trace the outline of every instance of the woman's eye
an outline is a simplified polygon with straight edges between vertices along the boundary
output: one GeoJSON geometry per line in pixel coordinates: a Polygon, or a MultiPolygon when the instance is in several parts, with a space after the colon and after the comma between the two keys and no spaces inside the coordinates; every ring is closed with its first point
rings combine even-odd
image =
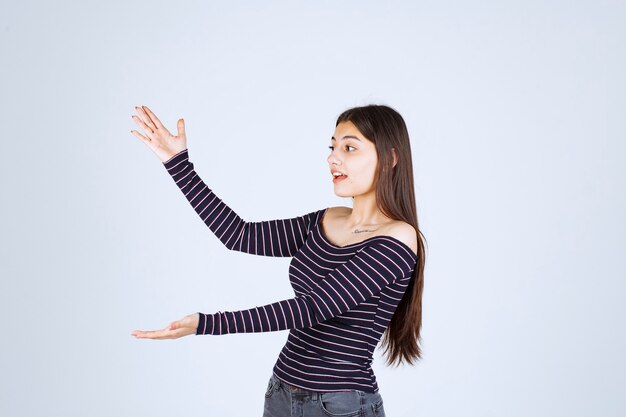
{"type": "MultiPolygon", "coordinates": [[[[357,149],[349,145],[346,146],[346,147],[346,151],[347,149],[349,153],[350,151],[349,152],[348,148],[357,149]]],[[[332,151],[334,150],[334,146],[328,146],[328,148],[332,151]]]]}

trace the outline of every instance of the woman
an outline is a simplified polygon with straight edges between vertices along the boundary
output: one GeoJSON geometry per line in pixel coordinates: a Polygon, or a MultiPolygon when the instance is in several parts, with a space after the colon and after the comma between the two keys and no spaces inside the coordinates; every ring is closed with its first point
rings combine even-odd
{"type": "Polygon", "coordinates": [[[410,362],[421,359],[420,339],[424,259],[423,237],[418,227],[414,191],[410,142],[405,122],[398,112],[387,106],[370,105],[346,110],[338,117],[327,160],[336,196],[353,198],[353,207],[333,207],[314,211],[298,217],[260,222],[245,222],[217,196],[198,176],[189,160],[183,118],[178,121],[178,135],[173,137],[148,107],[136,107],[138,114],[132,116],[146,134],[130,131],[156,154],[202,220],[228,249],[257,255],[292,257],[288,276],[297,297],[241,311],[191,314],[161,330],[131,332],[137,338],[168,339],[191,335],[267,332],[290,329],[289,337],[276,362],[265,393],[264,417],[301,416],[384,416],[383,402],[371,367],[373,352],[382,336],[388,364],[410,362]]]}

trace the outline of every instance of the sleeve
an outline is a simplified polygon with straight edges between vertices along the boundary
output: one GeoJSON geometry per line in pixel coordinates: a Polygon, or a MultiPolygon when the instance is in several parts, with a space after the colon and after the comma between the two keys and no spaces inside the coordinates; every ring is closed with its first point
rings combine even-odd
{"type": "Polygon", "coordinates": [[[193,163],[189,161],[188,149],[185,149],[163,163],[168,172],[196,212],[214,234],[228,249],[257,255],[277,257],[293,257],[304,244],[312,222],[318,217],[320,211],[315,211],[298,217],[258,222],[246,222],[229,207],[203,182],[194,169],[193,163]]]}
{"type": "Polygon", "coordinates": [[[348,261],[332,271],[316,284],[311,285],[316,287],[308,293],[270,304],[239,311],[227,311],[210,314],[199,313],[199,323],[195,335],[213,334],[218,335],[233,333],[247,333],[266,332],[309,327],[339,315],[353,308],[391,284],[413,272],[416,262],[401,245],[390,240],[383,240],[372,244],[360,250],[348,261]]]}

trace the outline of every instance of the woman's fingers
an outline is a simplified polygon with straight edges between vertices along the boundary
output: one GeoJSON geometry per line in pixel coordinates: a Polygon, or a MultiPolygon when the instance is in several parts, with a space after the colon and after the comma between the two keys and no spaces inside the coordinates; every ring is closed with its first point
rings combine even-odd
{"type": "Polygon", "coordinates": [[[185,126],[184,121],[182,118],[178,120],[177,125],[178,136],[182,138],[186,137],[185,136],[185,126]]]}
{"type": "Polygon", "coordinates": [[[136,137],[144,142],[144,143],[149,144],[149,142],[152,140],[142,135],[138,132],[134,130],[131,130],[131,133],[136,137]]]}
{"type": "Polygon", "coordinates": [[[155,338],[159,336],[159,331],[146,331],[136,330],[131,333],[131,334],[137,338],[155,338]]]}
{"type": "Polygon", "coordinates": [[[144,122],[141,118],[135,115],[132,116],[132,117],[135,122],[142,128],[143,128],[147,135],[149,136],[154,134],[154,132],[152,128],[151,128],[147,125],[144,122]]]}
{"type": "Polygon", "coordinates": [[[131,130],[132,134],[144,142],[157,156],[163,162],[169,160],[173,156],[187,148],[186,142],[184,121],[181,117],[178,121],[177,125],[179,136],[172,135],[151,110],[145,106],[135,106],[138,115],[132,115],[133,120],[144,130],[143,136],[138,132],[131,130]]]}
{"type": "Polygon", "coordinates": [[[163,129],[164,127],[163,125],[154,113],[146,106],[142,106],[142,108],[146,113],[149,117],[155,126],[159,129],[163,129]]]}
{"type": "Polygon", "coordinates": [[[174,137],[168,130],[151,110],[145,106],[140,107],[136,106],[136,108],[140,116],[133,115],[133,119],[145,130],[147,135],[152,139],[158,138],[164,140],[164,139],[174,137]]]}
{"type": "Polygon", "coordinates": [[[137,338],[162,339],[175,339],[184,336],[195,334],[197,329],[199,316],[198,313],[194,313],[183,318],[183,319],[172,322],[169,326],[161,330],[147,331],[136,330],[131,333],[131,335],[137,338]]]}
{"type": "Polygon", "coordinates": [[[180,329],[176,330],[170,330],[169,328],[165,329],[152,331],[146,331],[136,330],[130,334],[137,338],[160,339],[171,339],[178,338],[184,335],[180,329]]]}
{"type": "Polygon", "coordinates": [[[153,134],[156,129],[157,131],[157,127],[151,119],[144,108],[143,109],[144,106],[139,107],[137,106],[134,108],[136,109],[145,125],[147,125],[153,132],[153,134]]]}

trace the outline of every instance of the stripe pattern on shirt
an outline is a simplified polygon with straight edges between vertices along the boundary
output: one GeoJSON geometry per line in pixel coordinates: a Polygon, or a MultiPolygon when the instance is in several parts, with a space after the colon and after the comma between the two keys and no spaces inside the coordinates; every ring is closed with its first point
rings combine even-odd
{"type": "Polygon", "coordinates": [[[406,244],[390,236],[376,236],[355,244],[342,247],[332,244],[324,235],[320,223],[327,209],[318,210],[295,218],[257,222],[245,222],[209,189],[198,176],[189,160],[188,151],[184,150],[163,164],[202,220],[227,248],[252,254],[268,256],[292,256],[288,275],[296,297],[239,311],[220,311],[211,314],[199,313],[200,319],[196,335],[220,335],[234,333],[249,333],[290,330],[288,340],[279,355],[273,371],[278,378],[292,385],[315,391],[342,391],[355,389],[377,393],[378,387],[371,366],[374,350],[383,334],[412,277],[417,261],[416,256],[406,244]]]}

